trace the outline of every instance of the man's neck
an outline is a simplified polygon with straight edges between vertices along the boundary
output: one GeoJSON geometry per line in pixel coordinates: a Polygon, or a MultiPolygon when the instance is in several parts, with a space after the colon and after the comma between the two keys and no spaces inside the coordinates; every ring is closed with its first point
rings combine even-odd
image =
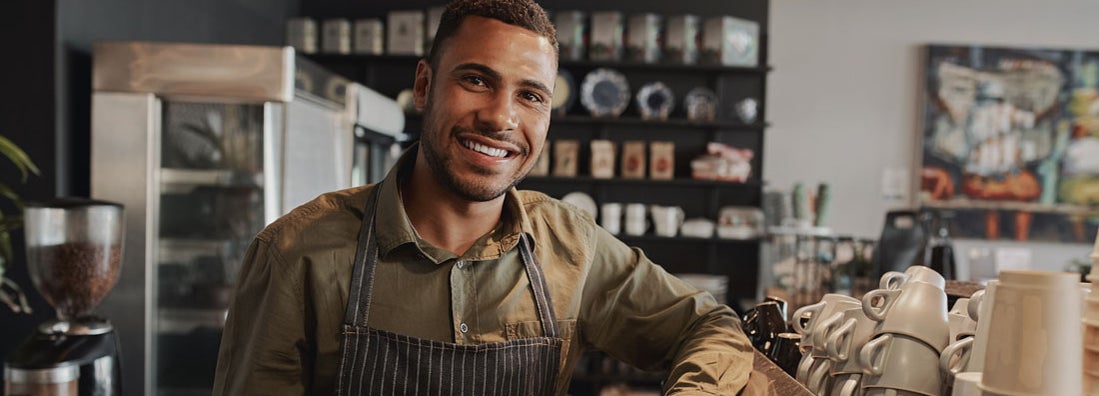
{"type": "Polygon", "coordinates": [[[399,185],[401,198],[407,215],[413,227],[420,237],[433,245],[461,256],[479,239],[492,230],[500,223],[503,210],[504,196],[485,202],[472,202],[458,196],[436,182],[427,163],[421,157],[416,158],[414,167],[399,185]]]}

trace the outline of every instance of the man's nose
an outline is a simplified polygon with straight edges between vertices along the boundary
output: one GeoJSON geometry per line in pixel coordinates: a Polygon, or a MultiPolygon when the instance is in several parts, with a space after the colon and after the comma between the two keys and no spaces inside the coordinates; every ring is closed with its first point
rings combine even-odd
{"type": "Polygon", "coordinates": [[[517,129],[519,122],[516,107],[515,98],[511,95],[502,93],[494,96],[478,112],[478,121],[483,129],[494,131],[503,131],[517,129]]]}

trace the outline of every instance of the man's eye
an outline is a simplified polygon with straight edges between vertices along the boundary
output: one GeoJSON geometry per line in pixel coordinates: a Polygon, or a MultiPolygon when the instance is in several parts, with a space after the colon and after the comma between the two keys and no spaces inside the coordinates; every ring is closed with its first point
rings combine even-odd
{"type": "Polygon", "coordinates": [[[526,100],[538,103],[540,103],[544,101],[542,97],[540,95],[530,92],[525,92],[520,95],[526,100]]]}
{"type": "Polygon", "coordinates": [[[481,78],[477,76],[471,76],[473,75],[464,77],[464,80],[468,83],[472,85],[479,86],[485,86],[487,85],[484,79],[481,78]]]}

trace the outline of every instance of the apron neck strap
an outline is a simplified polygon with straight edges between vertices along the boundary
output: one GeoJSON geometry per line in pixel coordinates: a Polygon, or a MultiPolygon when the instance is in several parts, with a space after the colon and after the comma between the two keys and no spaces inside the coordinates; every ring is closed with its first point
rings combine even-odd
{"type": "MultiPolygon", "coordinates": [[[[367,327],[372,294],[374,275],[378,256],[375,232],[376,232],[375,218],[381,184],[373,187],[365,205],[362,223],[357,240],[357,246],[347,306],[345,312],[345,323],[360,327],[367,327]]],[[[533,253],[533,242],[529,234],[521,233],[519,244],[520,257],[529,281],[537,312],[546,337],[557,338],[559,331],[555,313],[544,273],[533,253]]]]}

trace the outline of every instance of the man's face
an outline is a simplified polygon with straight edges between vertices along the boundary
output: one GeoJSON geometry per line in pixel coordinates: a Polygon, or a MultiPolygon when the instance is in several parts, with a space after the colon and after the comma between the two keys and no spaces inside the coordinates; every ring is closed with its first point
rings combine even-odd
{"type": "Polygon", "coordinates": [[[551,100],[557,65],[554,49],[547,39],[526,29],[484,17],[466,17],[453,37],[447,38],[434,66],[422,61],[418,64],[414,89],[416,106],[424,110],[424,127],[421,139],[421,152],[436,180],[461,197],[470,201],[488,201],[499,197],[525,176],[534,165],[544,143],[550,120],[551,100]]]}

